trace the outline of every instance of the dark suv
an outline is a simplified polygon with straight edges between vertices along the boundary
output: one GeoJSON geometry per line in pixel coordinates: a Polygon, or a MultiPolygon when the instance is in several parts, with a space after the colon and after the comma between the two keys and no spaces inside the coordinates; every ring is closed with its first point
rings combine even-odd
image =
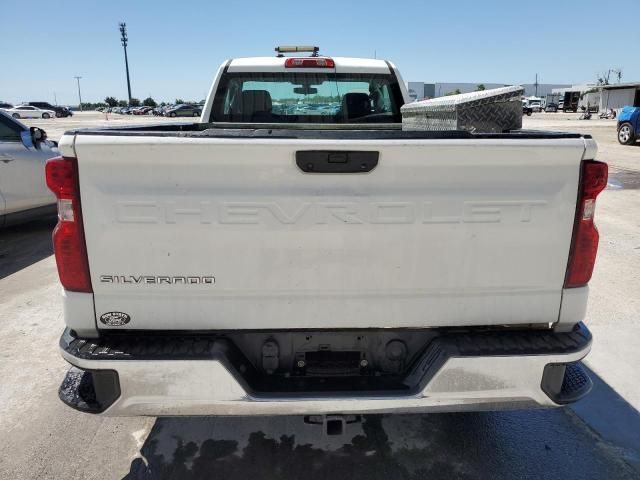
{"type": "Polygon", "coordinates": [[[58,106],[54,106],[47,102],[29,102],[25,104],[31,106],[43,109],[55,111],[58,118],[72,116],[72,112],[66,107],[58,106]]]}
{"type": "Polygon", "coordinates": [[[197,117],[201,115],[202,111],[200,107],[198,106],[186,104],[182,104],[174,107],[165,111],[165,116],[172,117],[180,116],[193,117],[197,117]]]}

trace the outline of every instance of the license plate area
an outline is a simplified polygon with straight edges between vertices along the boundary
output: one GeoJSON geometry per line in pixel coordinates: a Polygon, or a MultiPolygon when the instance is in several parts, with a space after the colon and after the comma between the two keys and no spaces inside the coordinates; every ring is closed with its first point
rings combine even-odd
{"type": "Polygon", "coordinates": [[[356,375],[363,373],[362,369],[366,369],[368,362],[363,357],[363,353],[358,351],[341,351],[319,350],[296,354],[296,366],[297,373],[310,376],[333,376],[356,375]]]}

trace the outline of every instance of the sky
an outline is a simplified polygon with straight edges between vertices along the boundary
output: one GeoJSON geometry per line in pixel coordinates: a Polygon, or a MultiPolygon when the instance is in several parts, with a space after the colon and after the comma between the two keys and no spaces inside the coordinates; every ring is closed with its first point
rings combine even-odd
{"type": "Polygon", "coordinates": [[[611,68],[623,68],[623,81],[640,81],[639,28],[631,28],[615,3],[588,0],[486,1],[379,1],[375,0],[269,1],[112,0],[100,1],[31,0],[27,1],[0,0],[3,39],[0,48],[0,102],[45,101],[76,105],[79,101],[75,76],[81,76],[82,101],[97,102],[110,95],[120,99],[127,97],[126,77],[118,22],[127,22],[129,41],[128,52],[133,97],[141,99],[151,96],[158,101],[204,100],[219,65],[227,58],[274,55],[275,45],[318,45],[324,55],[385,58],[398,66],[405,81],[498,83],[509,84],[533,83],[536,72],[540,83],[571,84],[593,82],[599,74],[611,68]]]}

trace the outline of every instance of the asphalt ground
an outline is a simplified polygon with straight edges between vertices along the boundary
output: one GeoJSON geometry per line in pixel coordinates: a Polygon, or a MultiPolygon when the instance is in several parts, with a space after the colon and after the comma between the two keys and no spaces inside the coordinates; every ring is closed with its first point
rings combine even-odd
{"type": "MultiPolygon", "coordinates": [[[[110,418],[86,415],[65,407],[57,398],[57,388],[68,367],[58,354],[57,341],[63,327],[60,291],[49,237],[55,220],[43,220],[0,231],[0,479],[300,479],[501,479],[640,479],[640,376],[638,372],[640,343],[640,146],[622,147],[615,141],[615,122],[608,120],[578,121],[578,115],[536,114],[525,119],[525,128],[580,131],[593,134],[600,146],[598,158],[610,162],[610,186],[599,196],[596,217],[601,236],[599,257],[593,279],[586,323],[594,334],[594,346],[585,363],[591,370],[595,388],[589,396],[571,407],[551,410],[415,415],[365,415],[361,423],[349,425],[344,435],[327,438],[318,427],[305,424],[300,417],[110,418]]],[[[69,119],[40,120],[29,123],[44,128],[54,140],[67,128],[123,123],[165,122],[174,120],[113,115],[108,121],[101,114],[81,113],[69,119]]]]}

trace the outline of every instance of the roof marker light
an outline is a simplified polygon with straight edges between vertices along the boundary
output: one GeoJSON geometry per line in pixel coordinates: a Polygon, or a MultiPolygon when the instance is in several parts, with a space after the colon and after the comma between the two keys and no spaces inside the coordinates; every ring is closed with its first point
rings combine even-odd
{"type": "Polygon", "coordinates": [[[285,53],[294,53],[307,52],[311,52],[314,57],[318,56],[319,51],[319,47],[315,46],[278,46],[274,48],[278,57],[284,56],[285,53]]]}

